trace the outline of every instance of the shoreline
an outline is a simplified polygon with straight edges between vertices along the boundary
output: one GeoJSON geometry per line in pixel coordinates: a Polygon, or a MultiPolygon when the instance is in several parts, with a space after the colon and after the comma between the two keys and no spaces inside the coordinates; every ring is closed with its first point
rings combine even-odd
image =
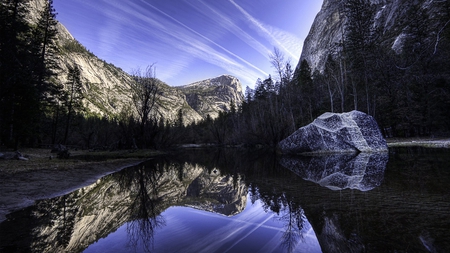
{"type": "Polygon", "coordinates": [[[450,148],[450,138],[389,138],[387,139],[386,139],[388,147],[390,148],[399,147],[414,147],[435,148],[450,148]]]}
{"type": "MultiPolygon", "coordinates": [[[[58,197],[94,183],[99,179],[105,176],[121,170],[125,168],[133,166],[164,153],[152,150],[124,151],[102,152],[73,151],[73,156],[69,159],[50,159],[51,152],[47,149],[25,149],[20,152],[29,157],[29,161],[15,160],[0,160],[0,223],[6,220],[8,214],[30,206],[37,200],[58,197]]],[[[427,139],[423,138],[391,138],[386,140],[389,148],[406,147],[445,148],[450,148],[450,138],[431,138],[427,139]]]]}
{"type": "Polygon", "coordinates": [[[136,152],[132,153],[124,152],[76,152],[75,156],[69,159],[49,159],[50,150],[32,149],[25,149],[21,152],[29,157],[29,161],[17,160],[0,160],[0,223],[6,220],[8,214],[22,209],[32,205],[38,200],[51,198],[61,196],[94,183],[99,179],[105,176],[121,170],[125,168],[137,165],[162,153],[154,151],[136,152]],[[86,159],[86,156],[94,160],[86,159]]]}
{"type": "Polygon", "coordinates": [[[0,174],[0,180],[1,184],[0,189],[1,193],[0,198],[0,223],[7,219],[7,214],[14,212],[32,205],[38,200],[52,198],[64,195],[95,183],[98,179],[121,170],[125,168],[137,165],[145,160],[122,160],[98,164],[82,165],[72,168],[63,170],[53,169],[46,169],[21,172],[13,174],[0,174]]]}

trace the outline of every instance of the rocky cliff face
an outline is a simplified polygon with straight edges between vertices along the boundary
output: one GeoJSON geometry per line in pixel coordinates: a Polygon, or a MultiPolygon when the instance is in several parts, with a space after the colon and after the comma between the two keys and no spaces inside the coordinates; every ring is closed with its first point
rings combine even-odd
{"type": "Polygon", "coordinates": [[[222,76],[197,82],[184,86],[178,87],[186,96],[188,104],[205,118],[209,115],[213,118],[217,117],[220,111],[230,111],[232,106],[235,106],[235,108],[243,102],[243,96],[241,82],[236,78],[229,75],[222,75],[222,76]]]}
{"type": "MultiPolygon", "coordinates": [[[[420,15],[427,16],[426,24],[419,24],[427,28],[422,30],[426,38],[425,43],[437,43],[439,39],[439,34],[442,30],[445,23],[442,19],[445,12],[446,5],[445,1],[419,0],[361,0],[365,5],[370,6],[372,18],[371,22],[379,42],[384,48],[389,49],[398,54],[402,52],[403,47],[409,40],[414,39],[408,32],[418,19],[420,15]]],[[[305,40],[301,57],[297,69],[300,67],[300,62],[306,59],[313,70],[323,70],[326,59],[329,54],[335,54],[340,50],[339,43],[342,43],[345,32],[347,17],[344,10],[344,5],[352,0],[324,0],[321,11],[318,13],[312,26],[309,34],[305,40]]]]}
{"type": "MultiPolygon", "coordinates": [[[[81,78],[83,85],[85,98],[83,102],[89,112],[102,116],[114,116],[123,111],[130,111],[133,104],[131,98],[130,85],[133,81],[130,75],[121,69],[98,58],[77,42],[66,28],[59,22],[57,26],[58,32],[57,42],[60,52],[57,61],[60,68],[57,72],[56,81],[63,84],[67,81],[68,66],[78,65],[81,70],[81,78]]],[[[156,117],[165,121],[173,122],[178,119],[177,114],[181,110],[183,114],[183,122],[187,124],[205,119],[207,114],[214,118],[221,111],[229,111],[229,105],[233,100],[238,106],[242,101],[242,89],[239,80],[230,76],[223,76],[199,82],[203,84],[194,90],[184,88],[172,87],[160,81],[157,107],[153,112],[156,117]],[[206,107],[192,102],[194,96],[205,102],[206,107]]],[[[45,0],[34,0],[29,2],[30,10],[30,22],[36,21],[39,11],[43,9],[45,0]]]]}
{"type": "Polygon", "coordinates": [[[343,27],[344,20],[342,18],[339,11],[340,1],[328,0],[324,0],[322,7],[315,19],[308,35],[304,42],[301,57],[297,67],[299,70],[301,61],[307,60],[312,70],[317,68],[322,69],[327,56],[334,49],[334,45],[342,39],[343,27]]]}

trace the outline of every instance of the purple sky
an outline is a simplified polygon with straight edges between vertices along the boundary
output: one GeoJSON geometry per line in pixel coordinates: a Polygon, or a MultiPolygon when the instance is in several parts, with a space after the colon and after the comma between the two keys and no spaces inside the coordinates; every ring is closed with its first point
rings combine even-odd
{"type": "Polygon", "coordinates": [[[243,86],[249,86],[253,88],[257,78],[265,78],[274,71],[270,64],[269,55],[276,46],[295,67],[300,56],[303,42],[308,33],[314,18],[320,9],[323,1],[315,0],[127,0],[54,0],[54,6],[58,14],[57,19],[68,28],[72,35],[98,57],[121,68],[127,72],[156,63],[156,77],[172,86],[183,85],[224,74],[230,74],[240,79],[243,86]]]}

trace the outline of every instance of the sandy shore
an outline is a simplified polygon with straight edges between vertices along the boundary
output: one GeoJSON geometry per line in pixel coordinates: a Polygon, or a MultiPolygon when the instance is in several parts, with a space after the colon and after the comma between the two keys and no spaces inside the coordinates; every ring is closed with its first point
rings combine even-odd
{"type": "Polygon", "coordinates": [[[80,151],[74,153],[75,157],[67,160],[53,159],[49,160],[50,152],[46,150],[32,149],[34,150],[24,150],[20,152],[29,157],[29,161],[13,160],[0,160],[0,222],[5,220],[7,214],[25,207],[32,205],[36,200],[49,198],[63,195],[93,183],[100,178],[104,176],[115,172],[127,167],[135,165],[158,154],[157,152],[152,151],[130,153],[126,152],[90,153],[80,151]],[[93,160],[101,160],[99,161],[90,161],[80,156],[88,156],[93,160]],[[80,159],[75,158],[79,155],[80,159]]]}

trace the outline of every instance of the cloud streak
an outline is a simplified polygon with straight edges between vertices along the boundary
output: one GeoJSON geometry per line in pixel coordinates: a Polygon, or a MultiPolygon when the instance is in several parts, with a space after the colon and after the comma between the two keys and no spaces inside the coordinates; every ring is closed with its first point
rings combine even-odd
{"type": "Polygon", "coordinates": [[[202,9],[197,5],[196,5],[191,2],[192,6],[207,15],[211,20],[215,20],[217,24],[222,26],[222,28],[226,30],[235,35],[263,56],[268,58],[269,53],[270,54],[271,50],[262,43],[241,28],[237,25],[235,20],[221,12],[216,8],[215,8],[204,1],[200,0],[199,1],[202,5],[206,7],[206,9],[202,9]]]}
{"type": "Polygon", "coordinates": [[[94,51],[99,57],[115,64],[127,71],[150,64],[155,63],[158,69],[158,77],[170,85],[188,84],[188,78],[191,82],[213,77],[219,74],[230,74],[239,78],[244,85],[253,86],[257,79],[268,77],[270,70],[269,55],[275,45],[291,58],[298,59],[302,41],[287,32],[264,23],[252,16],[243,8],[232,0],[216,2],[201,0],[177,1],[177,4],[160,1],[133,0],[125,1],[109,0],[83,2],[82,5],[91,12],[90,19],[94,16],[99,17],[97,23],[91,24],[92,30],[83,22],[83,26],[88,27],[90,36],[87,40],[93,45],[94,51]]]}
{"type": "Polygon", "coordinates": [[[298,60],[302,47],[303,41],[292,34],[277,28],[267,25],[255,18],[233,0],[229,0],[239,11],[259,34],[264,37],[277,47],[279,48],[296,60],[298,60]]]}
{"type": "MultiPolygon", "coordinates": [[[[229,49],[192,28],[176,18],[152,4],[143,0],[136,2],[131,2],[121,5],[120,10],[113,10],[102,5],[102,10],[104,14],[110,17],[112,21],[104,27],[100,40],[103,45],[102,49],[105,53],[114,51],[112,44],[116,43],[125,28],[115,25],[119,22],[124,22],[131,23],[126,17],[133,16],[133,30],[139,31],[139,35],[133,36],[128,36],[127,40],[131,40],[134,48],[139,49],[141,54],[145,54],[153,55],[160,59],[164,57],[164,52],[168,54],[169,52],[178,51],[177,58],[172,60],[176,64],[169,64],[160,70],[161,75],[160,79],[170,78],[187,69],[194,58],[208,63],[218,67],[231,74],[236,76],[246,83],[251,85],[258,77],[269,75],[265,71],[233,52],[229,49]],[[142,41],[142,34],[146,34],[149,37],[156,38],[158,41],[142,41]],[[151,10],[152,15],[149,15],[149,10],[151,10]]],[[[242,39],[245,39],[261,52],[267,53],[267,49],[262,44],[258,42],[235,25],[225,15],[220,15],[222,21],[228,19],[228,24],[233,27],[234,32],[236,30],[242,39]]]]}
{"type": "Polygon", "coordinates": [[[190,39],[194,39],[194,43],[190,42],[188,43],[194,48],[201,49],[198,51],[202,51],[203,47],[207,45],[203,41],[194,38],[197,36],[225,52],[228,56],[224,55],[224,54],[217,51],[208,46],[210,50],[207,51],[207,54],[211,55],[215,58],[225,61],[226,65],[230,64],[231,65],[239,65],[235,61],[231,60],[229,56],[230,56],[242,62],[247,66],[252,68],[260,73],[264,74],[265,72],[251,63],[230,51],[219,44],[215,42],[203,35],[191,28],[185,25],[185,24],[149,3],[142,1],[144,3],[179,25],[195,35],[194,37],[190,36],[190,39]],[[202,47],[195,46],[202,43],[202,47]]]}

